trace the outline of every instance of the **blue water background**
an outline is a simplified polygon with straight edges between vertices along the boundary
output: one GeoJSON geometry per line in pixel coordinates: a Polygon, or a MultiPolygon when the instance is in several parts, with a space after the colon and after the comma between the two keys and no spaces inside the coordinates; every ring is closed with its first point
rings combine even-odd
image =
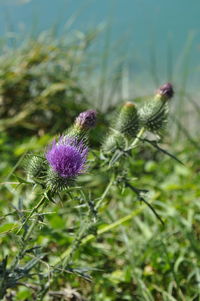
{"type": "MultiPolygon", "coordinates": [[[[95,0],[91,1],[79,0],[0,0],[0,34],[2,38],[10,32],[17,32],[24,31],[35,34],[44,30],[48,30],[56,25],[60,35],[66,23],[73,14],[77,14],[75,21],[70,29],[75,30],[85,31],[98,25],[105,23],[109,24],[109,37],[113,44],[119,45],[126,54],[136,62],[135,67],[137,72],[144,72],[151,60],[156,60],[156,67],[158,70],[159,76],[167,70],[166,64],[179,65],[179,73],[187,73],[189,83],[199,85],[200,75],[200,0],[95,0]]],[[[111,50],[110,56],[114,56],[117,51],[117,47],[111,50]]]]}

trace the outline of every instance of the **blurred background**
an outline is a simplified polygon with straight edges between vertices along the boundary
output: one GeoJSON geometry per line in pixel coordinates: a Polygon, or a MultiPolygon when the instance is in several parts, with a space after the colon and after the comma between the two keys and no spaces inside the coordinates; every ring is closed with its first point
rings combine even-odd
{"type": "Polygon", "coordinates": [[[200,71],[199,55],[200,49],[200,23],[199,16],[200,4],[198,0],[189,1],[189,0],[164,1],[150,0],[104,0],[100,1],[96,0],[61,0],[55,1],[41,0],[0,0],[0,35],[8,38],[12,44],[16,44],[18,40],[26,35],[37,35],[42,32],[54,28],[56,35],[66,34],[66,29],[84,32],[102,26],[104,27],[103,32],[107,31],[107,35],[106,39],[109,40],[110,59],[114,59],[117,52],[122,51],[124,55],[128,57],[127,61],[131,66],[129,71],[134,72],[138,75],[147,76],[150,81],[166,80],[166,77],[172,79],[173,72],[179,72],[179,77],[183,77],[183,63],[187,64],[190,68],[187,81],[192,86],[198,85],[198,79],[200,71]]]}
{"type": "MultiPolygon", "coordinates": [[[[200,47],[200,21],[199,17],[200,1],[176,0],[162,1],[152,0],[95,0],[61,0],[55,1],[41,0],[0,0],[0,15],[1,53],[6,55],[14,49],[22,49],[31,39],[43,43],[44,47],[51,44],[55,44],[55,39],[60,45],[65,40],[65,47],[80,45],[73,60],[74,67],[80,67],[78,73],[78,79],[87,97],[88,102],[94,104],[100,111],[104,111],[121,100],[152,94],[158,86],[167,81],[171,82],[175,85],[176,97],[176,114],[178,119],[175,123],[181,121],[186,122],[194,135],[195,133],[200,111],[197,100],[199,91],[200,63],[199,59],[200,47]],[[188,112],[192,117],[189,121],[188,112]]],[[[53,60],[48,58],[51,65],[53,60]]],[[[183,125],[178,124],[179,128],[183,125]]]]}

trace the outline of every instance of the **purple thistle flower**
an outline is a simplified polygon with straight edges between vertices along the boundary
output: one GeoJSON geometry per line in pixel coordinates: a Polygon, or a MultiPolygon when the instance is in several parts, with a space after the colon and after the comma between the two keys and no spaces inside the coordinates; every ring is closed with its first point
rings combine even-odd
{"type": "Polygon", "coordinates": [[[61,136],[56,143],[55,139],[48,149],[46,153],[46,158],[53,170],[60,176],[64,178],[72,178],[82,173],[86,168],[86,161],[88,152],[88,148],[81,142],[77,142],[76,138],[72,138],[67,136],[61,136]]]}
{"type": "Polygon", "coordinates": [[[158,93],[162,96],[166,97],[168,99],[172,98],[174,94],[173,85],[171,83],[167,83],[163,85],[159,88],[158,93]]]}
{"type": "Polygon", "coordinates": [[[96,122],[96,111],[94,110],[88,110],[86,111],[85,111],[79,114],[80,115],[76,118],[75,123],[76,125],[82,127],[80,128],[89,129],[95,126],[96,122]]]}

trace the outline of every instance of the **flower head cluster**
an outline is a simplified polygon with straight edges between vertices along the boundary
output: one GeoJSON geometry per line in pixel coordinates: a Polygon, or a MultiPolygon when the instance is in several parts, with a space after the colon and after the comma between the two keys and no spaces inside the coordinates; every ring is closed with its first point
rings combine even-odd
{"type": "Polygon", "coordinates": [[[87,130],[94,127],[96,124],[96,111],[94,110],[88,110],[86,111],[85,111],[79,114],[80,115],[76,118],[75,123],[75,125],[82,128],[87,130]]]}
{"type": "Polygon", "coordinates": [[[75,177],[85,171],[86,165],[86,161],[88,152],[88,148],[84,144],[83,142],[79,142],[74,138],[66,136],[61,136],[57,143],[55,139],[48,149],[46,153],[46,158],[54,172],[56,172],[60,177],[65,178],[71,178],[75,177]]]}

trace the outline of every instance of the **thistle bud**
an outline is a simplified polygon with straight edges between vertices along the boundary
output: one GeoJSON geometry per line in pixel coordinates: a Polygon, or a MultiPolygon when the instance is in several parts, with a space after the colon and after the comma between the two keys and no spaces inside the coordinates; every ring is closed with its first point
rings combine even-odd
{"type": "Polygon", "coordinates": [[[123,134],[116,132],[117,133],[110,134],[106,139],[102,147],[102,148],[105,153],[112,153],[116,151],[117,149],[122,148],[120,149],[125,149],[126,144],[126,140],[123,134]]]}
{"type": "Polygon", "coordinates": [[[169,109],[168,108],[168,104],[167,100],[168,100],[173,97],[174,93],[173,87],[171,83],[167,83],[163,85],[162,85],[157,92],[157,93],[153,99],[149,101],[143,106],[139,112],[141,120],[142,125],[148,130],[151,132],[158,134],[162,134],[162,132],[165,128],[167,123],[169,109]]]}
{"type": "Polygon", "coordinates": [[[139,130],[140,125],[140,121],[137,108],[134,104],[130,102],[126,102],[122,107],[119,113],[115,119],[115,120],[114,124],[112,128],[114,132],[111,132],[111,133],[106,139],[103,145],[103,151],[107,153],[112,152],[113,152],[118,149],[123,149],[125,148],[127,143],[127,139],[126,138],[132,137],[136,137],[139,130]]]}
{"type": "Polygon", "coordinates": [[[94,110],[87,110],[87,111],[80,113],[78,117],[76,118],[75,122],[75,126],[85,130],[88,130],[92,128],[96,125],[96,111],[94,110]]]}
{"type": "Polygon", "coordinates": [[[161,98],[161,100],[165,100],[165,101],[170,99],[172,98],[174,94],[173,85],[171,83],[167,83],[163,85],[158,89],[157,94],[157,96],[161,98]]]}
{"type": "Polygon", "coordinates": [[[41,179],[45,176],[47,169],[47,163],[46,159],[41,156],[31,155],[28,156],[31,158],[26,159],[25,165],[25,169],[27,174],[27,177],[33,179],[41,179]]]}
{"type": "Polygon", "coordinates": [[[91,128],[95,127],[96,123],[96,116],[97,114],[95,110],[88,110],[79,114],[79,115],[75,120],[74,125],[68,130],[67,130],[65,134],[70,137],[75,138],[76,138],[77,141],[81,141],[87,143],[88,133],[88,132],[91,128]]]}
{"type": "Polygon", "coordinates": [[[114,125],[114,129],[115,129],[126,136],[136,137],[139,127],[139,118],[137,108],[134,104],[130,102],[126,102],[122,107],[120,112],[118,116],[117,117],[116,124],[114,125]]]}

